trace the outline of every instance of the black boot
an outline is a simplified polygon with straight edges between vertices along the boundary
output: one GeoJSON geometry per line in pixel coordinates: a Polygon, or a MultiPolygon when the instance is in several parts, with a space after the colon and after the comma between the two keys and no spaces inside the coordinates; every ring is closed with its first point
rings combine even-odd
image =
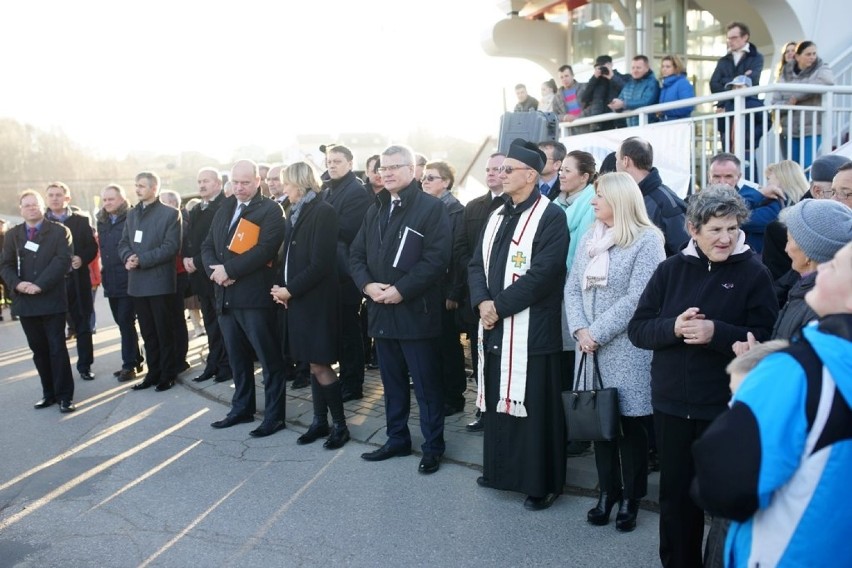
{"type": "Polygon", "coordinates": [[[340,381],[336,381],[333,383],[322,387],[327,405],[332,417],[333,427],[331,432],[323,447],[327,449],[336,449],[340,448],[350,440],[350,434],[347,428],[342,399],[342,391],[340,381]]]}
{"type": "Polygon", "coordinates": [[[587,518],[588,522],[594,525],[601,526],[608,524],[612,508],[618,503],[619,505],[622,500],[622,490],[620,489],[615,492],[609,493],[601,491],[598,502],[594,508],[588,511],[587,518]]]}
{"type": "Polygon", "coordinates": [[[312,376],[311,380],[312,398],[314,410],[314,416],[313,421],[308,430],[301,436],[297,440],[297,444],[302,445],[311,443],[319,439],[329,435],[329,426],[327,418],[327,406],[324,394],[324,389],[312,376]]]}
{"type": "Polygon", "coordinates": [[[616,518],[616,530],[623,532],[629,532],[634,530],[636,526],[636,521],[639,505],[639,499],[625,499],[620,506],[616,518]]]}

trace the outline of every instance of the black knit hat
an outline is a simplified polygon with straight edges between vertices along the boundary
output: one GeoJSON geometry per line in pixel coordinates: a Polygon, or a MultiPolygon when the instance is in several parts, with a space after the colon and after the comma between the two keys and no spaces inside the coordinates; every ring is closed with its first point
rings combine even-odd
{"type": "Polygon", "coordinates": [[[518,160],[535,170],[536,172],[541,173],[547,161],[547,157],[537,144],[518,138],[511,143],[506,157],[518,160]]]}

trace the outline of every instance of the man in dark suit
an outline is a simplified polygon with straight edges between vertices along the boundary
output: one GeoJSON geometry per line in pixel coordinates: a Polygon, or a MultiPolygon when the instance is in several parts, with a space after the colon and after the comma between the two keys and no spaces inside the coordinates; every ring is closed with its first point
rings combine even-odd
{"type": "Polygon", "coordinates": [[[560,192],[560,182],[559,175],[562,163],[567,154],[567,149],[562,143],[554,141],[545,141],[538,143],[538,147],[546,154],[547,160],[543,171],[541,172],[538,183],[538,190],[551,201],[555,200],[560,192]]]}
{"type": "Polygon", "coordinates": [[[159,198],[159,177],[151,172],[140,172],[135,179],[135,190],[140,202],[128,212],[118,251],[128,273],[128,294],[133,297],[149,368],[145,379],[131,388],[138,391],[154,386],[156,391],[166,391],[172,387],[179,369],[176,352],[172,314],[175,304],[174,296],[176,292],[176,268],[175,259],[180,249],[182,236],[181,215],[179,211],[162,203],[159,198]]]}
{"type": "Polygon", "coordinates": [[[376,341],[379,364],[385,395],[388,440],[380,449],[361,455],[364,460],[377,461],[411,454],[411,440],[408,424],[410,393],[407,368],[411,375],[420,411],[420,425],[424,440],[419,471],[426,474],[436,472],[445,449],[443,434],[444,416],[437,341],[441,327],[441,281],[449,264],[452,246],[449,219],[446,208],[441,201],[423,192],[414,176],[415,158],[411,149],[401,146],[391,146],[382,153],[380,170],[385,187],[377,196],[352,244],[350,266],[354,282],[368,298],[369,333],[376,341]]]}
{"type": "MultiPolygon", "coordinates": [[[[490,156],[486,166],[486,185],[489,191],[485,194],[472,200],[466,204],[463,216],[463,221],[465,233],[465,255],[461,263],[464,268],[465,278],[465,292],[466,298],[465,305],[461,311],[466,328],[466,332],[469,340],[474,377],[478,376],[478,315],[475,308],[470,303],[470,292],[467,283],[467,266],[480,238],[481,233],[492,211],[496,208],[502,206],[504,202],[501,197],[503,190],[502,182],[499,175],[502,164],[505,159],[505,153],[495,153],[490,156]]],[[[470,432],[482,431],[484,427],[481,416],[481,411],[477,410],[476,419],[465,427],[470,432]]]]}
{"type": "Polygon", "coordinates": [[[285,234],[284,212],[279,205],[260,193],[260,177],[257,165],[250,160],[240,160],[232,167],[233,196],[225,199],[216,214],[201,250],[204,269],[215,285],[215,302],[223,337],[228,348],[228,354],[235,387],[230,410],[225,418],[210,424],[215,428],[224,428],[253,421],[256,408],[254,370],[254,354],[258,357],[262,366],[265,394],[264,420],[260,427],[249,433],[255,437],[268,436],[285,427],[285,392],[284,367],[277,328],[275,305],[270,292],[275,280],[273,265],[285,234]],[[252,231],[256,231],[256,237],[249,236],[252,231]]]}
{"type": "Polygon", "coordinates": [[[90,369],[94,361],[92,335],[92,314],[94,310],[89,269],[89,264],[97,257],[98,247],[88,215],[70,208],[71,196],[69,186],[59,181],[50,183],[46,190],[46,199],[48,210],[45,215],[48,220],[65,224],[71,232],[73,244],[72,263],[72,271],[68,273],[66,286],[68,297],[69,314],[74,328],[78,353],[77,368],[83,381],[95,379],[90,369]]]}
{"type": "Polygon", "coordinates": [[[13,302],[12,311],[19,318],[33,356],[33,360],[41,380],[43,396],[35,405],[36,409],[46,408],[58,401],[63,414],[77,409],[73,403],[74,383],[64,333],[68,299],[66,292],[66,275],[70,269],[72,240],[70,230],[61,224],[44,219],[45,202],[39,194],[28,189],[21,194],[19,205],[24,222],[8,231],[4,242],[0,264],[0,275],[12,291],[13,302]]]}
{"type": "Polygon", "coordinates": [[[350,246],[362,224],[366,212],[373,200],[353,171],[353,154],[347,147],[340,145],[327,147],[326,163],[330,180],[324,186],[322,193],[324,200],[333,206],[338,215],[339,229],[337,243],[338,275],[340,282],[339,291],[340,375],[343,402],[362,398],[363,391],[365,356],[361,332],[360,309],[362,295],[352,279],[349,269],[350,246]]]}
{"type": "Polygon", "coordinates": [[[197,180],[199,197],[203,200],[189,213],[189,228],[183,244],[183,264],[190,277],[190,284],[200,303],[208,345],[208,354],[205,368],[201,374],[192,379],[197,383],[213,378],[217,383],[231,380],[232,376],[226,350],[216,312],[214,285],[205,272],[201,255],[201,245],[209,232],[215,215],[225,198],[222,189],[222,180],[217,170],[213,168],[202,168],[198,173],[197,180]]]}

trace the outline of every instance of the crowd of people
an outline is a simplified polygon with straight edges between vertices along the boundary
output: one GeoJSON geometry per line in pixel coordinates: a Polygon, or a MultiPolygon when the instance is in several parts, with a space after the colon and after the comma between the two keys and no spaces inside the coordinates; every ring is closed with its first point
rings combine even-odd
{"type": "MultiPolygon", "coordinates": [[[[659,78],[655,74],[648,56],[639,54],[632,58],[626,74],[614,68],[612,56],[605,54],[596,58],[592,75],[587,83],[576,82],[573,66],[566,64],[559,68],[558,80],[561,85],[557,88],[553,78],[542,82],[540,101],[529,95],[524,84],[516,84],[517,101],[514,112],[542,111],[555,114],[561,122],[572,122],[578,118],[629,111],[661,103],[671,103],[695,97],[695,87],[688,77],[683,57],[676,54],[665,55],[661,60],[659,78]]],[[[834,85],[832,69],[817,54],[817,45],[812,41],[804,40],[797,42],[788,42],[782,50],[783,55],[773,81],[790,85],[790,90],[773,94],[765,103],[813,108],[821,106],[821,94],[798,92],[795,87],[803,84],[834,85]]],[[[764,57],[750,40],[750,29],[746,23],[734,22],[726,27],[727,54],[719,59],[709,81],[710,93],[719,93],[732,89],[758,86],[764,67],[764,57]]],[[[778,125],[784,141],[782,151],[786,152],[788,137],[791,145],[791,156],[804,156],[802,165],[806,170],[815,158],[814,149],[821,146],[821,119],[813,112],[792,113],[786,110],[778,115],[778,125]]],[[[613,119],[573,128],[571,132],[578,133],[638,125],[638,116],[632,116],[625,119],[613,119]]],[[[649,122],[674,120],[689,117],[694,110],[694,106],[684,105],[649,115],[649,122]]],[[[748,138],[756,148],[769,121],[756,113],[753,133],[750,126],[748,138]]],[[[717,127],[722,138],[729,137],[729,144],[734,143],[729,118],[719,117],[717,127]]],[[[730,99],[718,103],[715,111],[731,113],[735,103],[730,99]]],[[[764,102],[754,95],[746,98],[746,108],[763,106],[764,102]]]]}
{"type": "MultiPolygon", "coordinates": [[[[118,183],[104,187],[95,226],[71,204],[71,189],[60,181],[19,195],[22,223],[4,232],[0,269],[41,378],[42,397],[34,407],[74,412],[74,379],[64,329],[70,317],[77,344],[77,372],[82,380],[93,380],[91,265],[100,254],[100,281],[121,337],[121,367],[113,374],[136,390],[168,391],[188,368],[185,297],[196,296],[209,349],[204,368],[193,380],[234,381],[234,392],[228,414],[210,425],[218,430],[256,421],[255,364],[261,367],[266,405],[262,422],[248,434],[266,437],[286,427],[286,385],[312,388],[313,420],[296,442],[338,449],[350,440],[344,404],[362,397],[365,368],[379,368],[385,399],[387,440],[361,457],[370,463],[412,454],[412,437],[408,427],[412,388],[419,407],[422,475],[438,472],[445,451],[444,418],[463,410],[467,381],[462,336],[470,340],[477,416],[467,430],[484,432],[481,487],[522,493],[526,510],[546,510],[563,494],[568,456],[562,395],[595,360],[604,386],[619,391],[619,437],[593,443],[600,495],[585,519],[596,526],[608,525],[614,508],[617,531],[634,531],[652,468],[660,471],[660,559],[668,567],[810,564],[815,546],[828,564],[852,564],[841,529],[852,520],[834,500],[850,460],[852,343],[852,162],[834,155],[815,159],[807,180],[802,165],[788,159],[766,167],[764,187],[743,185],[741,161],[731,152],[713,155],[704,188],[685,202],[663,183],[650,142],[634,135],[599,165],[591,154],[556,142],[518,140],[486,160],[486,193],[463,205],[452,195],[457,175],[453,166],[393,144],[365,161],[364,180],[355,175],[353,152],[341,145],[325,146],[325,173],[306,161],[264,167],[245,159],[232,165],[227,192],[217,168],[202,168],[197,175],[198,203],[188,212],[153,172],[139,172],[134,181],[136,206],[118,183]],[[703,549],[705,512],[715,516],[707,545],[703,549]]],[[[561,87],[541,97],[571,121],[590,107],[620,111],[662,95],[645,58],[634,59],[630,78],[618,89],[611,59],[602,58],[589,84],[576,84],[569,66],[560,70],[561,87]]],[[[731,52],[720,62],[715,82],[724,85],[737,76],[758,77],[762,61],[741,23],[727,28],[731,52]]],[[[682,61],[674,56],[664,59],[665,77],[682,74],[682,61]]],[[[783,68],[802,73],[796,54],[783,68]]],[[[683,89],[675,78],[662,89],[683,89]]]]}

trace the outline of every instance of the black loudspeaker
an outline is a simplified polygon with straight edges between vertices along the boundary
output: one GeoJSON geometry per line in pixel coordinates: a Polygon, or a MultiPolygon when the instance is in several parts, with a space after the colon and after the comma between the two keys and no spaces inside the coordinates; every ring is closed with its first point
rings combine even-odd
{"type": "Polygon", "coordinates": [[[501,118],[500,131],[498,143],[498,151],[506,154],[512,141],[518,137],[531,142],[538,143],[545,141],[556,141],[558,132],[558,121],[555,114],[536,111],[529,112],[505,112],[501,118]]]}

